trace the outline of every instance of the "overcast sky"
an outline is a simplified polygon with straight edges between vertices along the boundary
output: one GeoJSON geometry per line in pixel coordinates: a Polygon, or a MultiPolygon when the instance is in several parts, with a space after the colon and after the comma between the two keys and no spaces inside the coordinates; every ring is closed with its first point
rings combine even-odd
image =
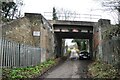
{"type": "Polygon", "coordinates": [[[34,11],[35,12],[41,12],[42,13],[46,11],[52,11],[52,9],[54,6],[57,7],[67,9],[71,9],[69,10],[80,12],[80,13],[86,11],[91,10],[89,9],[96,7],[94,6],[99,6],[97,5],[96,4],[93,0],[24,0],[25,5],[25,9],[23,10],[30,12],[34,11]]]}
{"type": "Polygon", "coordinates": [[[72,11],[73,12],[75,11],[76,13],[83,14],[88,14],[101,15],[97,18],[110,19],[112,20],[112,23],[116,23],[113,21],[116,21],[112,18],[114,17],[111,11],[111,14],[109,11],[109,13],[104,11],[98,10],[103,8],[101,6],[96,0],[23,0],[25,5],[24,4],[22,11],[23,9],[23,12],[38,13],[42,13],[40,14],[44,15],[44,12],[52,12],[53,7],[55,7],[59,9],[61,8],[72,11]]]}

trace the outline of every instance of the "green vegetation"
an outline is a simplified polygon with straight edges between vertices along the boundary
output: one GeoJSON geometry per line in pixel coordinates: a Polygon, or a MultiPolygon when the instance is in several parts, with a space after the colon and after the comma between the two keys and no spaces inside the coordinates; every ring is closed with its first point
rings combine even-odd
{"type": "Polygon", "coordinates": [[[51,67],[51,66],[55,65],[56,61],[53,59],[51,59],[47,61],[40,64],[36,66],[27,67],[23,68],[19,68],[7,69],[3,69],[3,78],[7,79],[7,80],[11,79],[15,79],[26,78],[33,78],[39,76],[42,72],[43,74],[43,70],[44,71],[51,67]]]}
{"type": "Polygon", "coordinates": [[[108,29],[105,29],[107,30],[103,32],[104,36],[103,34],[102,37],[104,40],[109,39],[110,39],[115,36],[119,35],[120,31],[120,27],[116,25],[113,26],[108,29]]]}
{"type": "Polygon", "coordinates": [[[53,7],[53,20],[58,20],[56,9],[57,8],[53,7]]]}
{"type": "Polygon", "coordinates": [[[120,74],[118,73],[119,71],[112,66],[112,65],[98,61],[96,61],[90,65],[89,68],[89,72],[92,74],[93,78],[118,78],[120,74]]]}
{"type": "Polygon", "coordinates": [[[22,0],[18,0],[16,3],[14,2],[9,1],[11,2],[1,2],[0,5],[2,14],[1,15],[3,21],[6,22],[11,21],[11,20],[20,18],[22,15],[21,14],[21,10],[18,8],[21,8],[23,5],[23,1],[22,0]]]}
{"type": "Polygon", "coordinates": [[[88,42],[84,39],[73,39],[72,42],[76,42],[78,46],[78,49],[81,50],[87,50],[86,46],[88,45],[86,43],[88,42]]]}

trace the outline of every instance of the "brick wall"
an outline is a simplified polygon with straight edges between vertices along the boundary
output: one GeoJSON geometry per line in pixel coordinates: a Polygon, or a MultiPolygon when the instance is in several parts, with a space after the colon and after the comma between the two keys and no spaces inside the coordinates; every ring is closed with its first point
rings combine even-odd
{"type": "Polygon", "coordinates": [[[25,17],[24,17],[20,19],[15,20],[5,24],[5,25],[2,26],[3,30],[2,31],[2,37],[3,37],[10,40],[21,43],[21,44],[23,43],[29,45],[30,45],[41,48],[41,60],[42,62],[54,56],[53,54],[54,52],[54,48],[53,50],[54,46],[53,47],[54,43],[54,37],[53,37],[54,35],[52,26],[48,23],[46,19],[40,14],[32,13],[25,13],[25,17]],[[35,35],[34,33],[35,31],[35,35]]]}
{"type": "Polygon", "coordinates": [[[96,31],[94,35],[94,40],[95,40],[94,42],[95,46],[93,47],[97,48],[93,51],[96,52],[97,59],[98,59],[105,62],[109,64],[116,65],[114,66],[119,67],[120,63],[120,28],[118,26],[114,26],[110,24],[110,20],[106,20],[102,19],[104,20],[99,20],[98,22],[98,26],[96,31]],[[97,34],[97,38],[96,36],[97,34]]]}
{"type": "Polygon", "coordinates": [[[20,43],[24,43],[30,45],[34,45],[33,38],[31,30],[31,25],[30,21],[26,18],[23,18],[16,20],[8,23],[2,26],[2,30],[3,36],[4,37],[7,39],[9,39],[20,43]]]}
{"type": "Polygon", "coordinates": [[[42,27],[35,26],[37,27],[33,27],[34,31],[39,31],[40,29],[40,39],[39,37],[35,37],[33,38],[37,38],[38,41],[36,42],[40,42],[41,51],[41,55],[43,56],[41,60],[42,62],[46,60],[47,59],[51,58],[55,55],[53,54],[54,52],[54,39],[53,35],[54,37],[53,28],[43,16],[38,14],[32,14],[33,16],[32,18],[31,14],[27,14],[26,16],[30,18],[31,22],[36,21],[34,19],[36,16],[37,20],[38,21],[34,22],[38,24],[42,27]],[[41,24],[39,24],[40,19],[41,20],[41,24]]]}

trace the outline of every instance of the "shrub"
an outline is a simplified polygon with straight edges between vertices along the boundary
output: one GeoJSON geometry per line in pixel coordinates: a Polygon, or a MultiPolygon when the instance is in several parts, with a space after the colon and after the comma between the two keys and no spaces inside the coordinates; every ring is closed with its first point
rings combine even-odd
{"type": "Polygon", "coordinates": [[[105,63],[104,63],[100,61],[96,61],[90,65],[89,68],[89,72],[92,74],[93,78],[118,78],[118,70],[113,67],[112,65],[105,63]]]}
{"type": "Polygon", "coordinates": [[[8,80],[12,78],[12,79],[16,79],[27,78],[32,78],[36,76],[37,74],[37,76],[41,74],[42,70],[43,70],[50,67],[51,66],[52,66],[57,62],[53,59],[49,59],[51,60],[48,60],[38,65],[34,66],[27,67],[23,68],[16,68],[8,69],[4,68],[3,71],[3,78],[7,79],[8,80]]]}

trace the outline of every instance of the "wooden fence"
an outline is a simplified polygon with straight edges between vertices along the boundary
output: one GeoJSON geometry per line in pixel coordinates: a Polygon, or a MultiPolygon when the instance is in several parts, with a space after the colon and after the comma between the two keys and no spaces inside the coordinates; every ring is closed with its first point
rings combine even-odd
{"type": "Polygon", "coordinates": [[[41,56],[40,51],[41,53],[40,48],[37,48],[23,44],[18,43],[11,41],[3,39],[0,39],[0,59],[1,57],[0,62],[1,62],[0,66],[8,68],[17,67],[22,67],[33,66],[39,64],[41,61],[41,56]]]}

